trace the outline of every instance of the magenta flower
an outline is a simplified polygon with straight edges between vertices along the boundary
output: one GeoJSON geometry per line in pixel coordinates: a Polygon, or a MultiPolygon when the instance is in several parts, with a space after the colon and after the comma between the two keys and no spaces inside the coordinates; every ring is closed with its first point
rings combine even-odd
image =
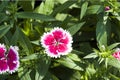
{"type": "Polygon", "coordinates": [[[10,48],[8,52],[8,54],[6,54],[6,49],[4,45],[5,44],[0,44],[0,74],[7,72],[11,73],[15,72],[18,68],[19,66],[19,62],[18,49],[16,46],[10,46],[10,48]]]}
{"type": "Polygon", "coordinates": [[[49,32],[45,33],[44,34],[41,38],[41,43],[43,47],[44,47],[46,52],[48,56],[58,58],[56,57],[60,57],[60,55],[66,55],[72,51],[72,44],[73,40],[72,42],[72,37],[68,31],[64,30],[61,28],[55,28],[49,32]]]}
{"type": "Polygon", "coordinates": [[[111,9],[109,8],[111,7],[107,6],[105,7],[105,11],[107,11],[111,9]]]}
{"type": "Polygon", "coordinates": [[[119,60],[120,60],[120,50],[116,51],[116,52],[112,54],[112,56],[119,60]]]}

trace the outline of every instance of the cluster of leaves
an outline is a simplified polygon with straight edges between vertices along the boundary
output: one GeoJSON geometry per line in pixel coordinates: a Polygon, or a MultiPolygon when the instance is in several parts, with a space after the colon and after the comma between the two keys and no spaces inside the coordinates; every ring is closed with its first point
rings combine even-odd
{"type": "Polygon", "coordinates": [[[0,39],[1,43],[4,43],[9,46],[10,45],[15,45],[19,46],[20,66],[17,72],[13,74],[1,74],[0,77],[3,80],[59,80],[119,80],[120,74],[119,76],[120,62],[112,57],[112,53],[114,52],[116,47],[119,47],[119,43],[120,39],[120,12],[119,7],[120,9],[120,3],[116,0],[45,0],[41,1],[29,0],[25,1],[17,0],[15,1],[1,1],[0,4],[0,39]],[[41,45],[40,43],[40,39],[44,32],[46,32],[57,26],[61,27],[69,31],[73,37],[73,51],[69,54],[67,56],[63,56],[60,58],[56,59],[48,57],[44,52],[44,50],[41,45]],[[105,10],[105,6],[109,6],[111,10],[105,11],[105,10]]]}

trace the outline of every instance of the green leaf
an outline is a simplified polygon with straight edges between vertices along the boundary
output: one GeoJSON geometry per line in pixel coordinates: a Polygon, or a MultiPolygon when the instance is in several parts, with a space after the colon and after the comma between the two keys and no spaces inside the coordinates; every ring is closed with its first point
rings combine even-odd
{"type": "Polygon", "coordinates": [[[8,5],[9,1],[2,1],[0,5],[0,12],[8,5]]]}
{"type": "Polygon", "coordinates": [[[112,44],[109,46],[108,47],[109,51],[110,50],[114,48],[120,44],[120,43],[115,43],[113,44],[112,44]]]}
{"type": "Polygon", "coordinates": [[[108,16],[104,15],[99,15],[99,19],[100,18],[97,24],[96,33],[97,42],[99,43],[99,47],[100,46],[104,45],[106,47],[109,42],[109,40],[111,36],[110,37],[111,33],[111,24],[109,19],[108,16]]]}
{"type": "Polygon", "coordinates": [[[67,57],[66,58],[62,58],[56,61],[63,65],[71,69],[83,71],[83,69],[84,68],[80,67],[80,62],[78,63],[74,62],[74,61],[67,57]]]}
{"type": "Polygon", "coordinates": [[[3,25],[1,26],[0,27],[0,38],[2,38],[9,30],[11,26],[9,25],[3,25]]]}
{"type": "Polygon", "coordinates": [[[18,75],[20,79],[21,80],[32,80],[30,76],[30,72],[32,71],[25,68],[21,67],[18,71],[18,75]]]}
{"type": "Polygon", "coordinates": [[[120,80],[120,78],[115,75],[114,75],[110,73],[110,76],[115,80],[120,80]]]}
{"type": "Polygon", "coordinates": [[[55,75],[49,72],[47,72],[47,73],[43,80],[59,80],[55,75]]]}
{"type": "Polygon", "coordinates": [[[63,4],[56,8],[55,9],[51,15],[55,16],[56,14],[61,12],[68,8],[77,1],[68,1],[64,3],[63,4]]]}
{"type": "Polygon", "coordinates": [[[116,68],[120,69],[120,61],[118,59],[114,58],[108,58],[108,65],[110,65],[116,68]]]}
{"type": "Polygon", "coordinates": [[[61,14],[63,13],[59,14],[59,12],[56,16],[56,19],[60,21],[66,20],[64,19],[69,15],[67,14],[61,14]]]}
{"type": "Polygon", "coordinates": [[[94,64],[88,64],[88,68],[87,66],[86,71],[88,74],[90,76],[96,73],[96,71],[94,67],[94,64]]]}
{"type": "Polygon", "coordinates": [[[35,41],[31,41],[32,44],[40,46],[39,45],[41,44],[39,42],[41,41],[37,40],[35,41]]]}
{"type": "Polygon", "coordinates": [[[89,14],[100,14],[98,13],[103,12],[104,8],[102,5],[91,5],[93,6],[89,6],[86,13],[89,14]]]}
{"type": "Polygon", "coordinates": [[[71,60],[76,61],[81,61],[81,60],[78,56],[78,55],[71,52],[67,57],[69,57],[71,60]]]}
{"type": "Polygon", "coordinates": [[[32,69],[30,73],[31,80],[35,80],[35,76],[36,70],[34,69],[32,69]]]}
{"type": "Polygon", "coordinates": [[[49,66],[51,61],[49,61],[51,60],[46,58],[46,60],[44,56],[43,59],[41,56],[41,60],[38,61],[39,64],[37,64],[35,78],[35,80],[42,80],[45,76],[48,71],[49,66]]]}
{"type": "Polygon", "coordinates": [[[10,45],[9,38],[6,36],[3,36],[4,38],[5,45],[6,43],[9,47],[10,45]]]}
{"type": "Polygon", "coordinates": [[[24,11],[33,11],[35,2],[35,0],[33,0],[21,1],[19,0],[20,7],[21,5],[24,11]]]}
{"type": "Polygon", "coordinates": [[[28,56],[30,54],[33,53],[33,48],[30,41],[27,36],[25,36],[23,32],[22,32],[20,28],[18,28],[19,36],[19,40],[18,38],[19,43],[25,51],[28,56]]]}
{"type": "Polygon", "coordinates": [[[1,23],[9,17],[4,13],[0,13],[0,23],[1,23]]]}
{"type": "Polygon", "coordinates": [[[75,25],[69,28],[68,31],[72,34],[70,35],[74,35],[77,31],[79,31],[81,27],[85,24],[85,22],[81,22],[81,23],[75,25]]]}
{"type": "Polygon", "coordinates": [[[44,1],[40,4],[41,5],[37,7],[35,11],[35,12],[47,15],[51,14],[53,10],[55,1],[53,0],[45,0],[45,3],[44,1]]]}
{"type": "Polygon", "coordinates": [[[97,53],[91,53],[84,57],[85,58],[95,58],[99,56],[95,54],[97,53]]]}
{"type": "Polygon", "coordinates": [[[107,35],[106,26],[102,23],[104,22],[100,21],[97,23],[96,33],[96,37],[98,42],[100,46],[105,45],[103,46],[107,46],[107,35]]]}
{"type": "Polygon", "coordinates": [[[29,12],[18,12],[20,13],[16,13],[15,17],[16,15],[16,17],[26,19],[24,18],[33,19],[45,21],[56,21],[56,19],[51,16],[41,14],[37,13],[29,12]]]}
{"type": "Polygon", "coordinates": [[[10,44],[16,44],[19,38],[19,32],[18,27],[15,32],[14,33],[14,34],[11,39],[10,44]]]}
{"type": "Polygon", "coordinates": [[[19,60],[24,61],[30,61],[28,60],[38,59],[39,58],[38,55],[39,57],[38,53],[33,53],[35,54],[32,54],[22,58],[22,59],[19,60]]]}
{"type": "Polygon", "coordinates": [[[65,3],[65,2],[69,0],[54,0],[61,4],[65,3]]]}
{"type": "Polygon", "coordinates": [[[82,19],[86,12],[88,4],[88,2],[86,2],[82,5],[81,10],[80,19],[82,19]]]}
{"type": "Polygon", "coordinates": [[[71,53],[73,53],[78,55],[85,54],[83,52],[79,51],[74,49],[74,51],[73,49],[71,53]]]}

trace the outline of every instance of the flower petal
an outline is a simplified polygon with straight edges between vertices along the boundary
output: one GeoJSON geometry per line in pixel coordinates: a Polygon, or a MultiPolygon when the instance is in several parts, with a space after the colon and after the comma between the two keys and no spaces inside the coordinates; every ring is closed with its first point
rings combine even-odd
{"type": "Polygon", "coordinates": [[[16,47],[14,46],[10,46],[10,48],[7,56],[8,60],[10,60],[14,61],[19,60],[18,51],[16,47]]]}
{"type": "Polygon", "coordinates": [[[48,48],[51,53],[55,55],[59,54],[57,52],[57,47],[53,45],[50,45],[48,48]]]}
{"type": "Polygon", "coordinates": [[[63,39],[64,34],[64,30],[61,28],[54,28],[51,32],[56,40],[57,41],[61,39],[62,37],[63,39]]]}
{"type": "Polygon", "coordinates": [[[0,44],[0,58],[5,57],[6,48],[5,48],[4,44],[0,44]]]}
{"type": "Polygon", "coordinates": [[[112,54],[116,59],[120,60],[120,51],[118,51],[112,54]]]}
{"type": "Polygon", "coordinates": [[[56,46],[52,45],[49,46],[49,47],[45,49],[48,56],[58,58],[56,57],[60,57],[60,55],[59,55],[57,50],[58,50],[56,46]]]}
{"type": "Polygon", "coordinates": [[[46,47],[53,44],[55,40],[52,34],[48,33],[45,33],[41,38],[41,43],[43,47],[46,47]]]}
{"type": "Polygon", "coordinates": [[[8,60],[7,63],[9,67],[9,71],[8,72],[12,73],[16,71],[18,69],[19,65],[19,61],[14,61],[8,60]]]}
{"type": "Polygon", "coordinates": [[[5,59],[1,59],[0,62],[0,74],[5,73],[7,70],[8,72],[8,69],[7,60],[5,59]]]}
{"type": "Polygon", "coordinates": [[[61,55],[65,55],[69,54],[72,50],[72,49],[71,45],[68,45],[60,44],[58,50],[59,54],[61,55]]]}
{"type": "Polygon", "coordinates": [[[62,52],[63,53],[67,51],[68,49],[67,45],[63,44],[59,44],[58,47],[58,52],[62,52]]]}
{"type": "Polygon", "coordinates": [[[67,44],[69,43],[69,38],[67,37],[65,37],[58,42],[62,43],[67,44]]]}

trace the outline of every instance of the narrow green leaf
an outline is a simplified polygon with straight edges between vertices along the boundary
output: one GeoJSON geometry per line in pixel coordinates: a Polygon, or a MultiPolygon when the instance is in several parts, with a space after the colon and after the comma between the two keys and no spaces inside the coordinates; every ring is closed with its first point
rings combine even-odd
{"type": "Polygon", "coordinates": [[[49,72],[47,72],[47,73],[43,80],[59,80],[55,75],[49,72]]]}
{"type": "Polygon", "coordinates": [[[93,64],[88,64],[88,68],[87,66],[86,71],[89,75],[92,75],[96,73],[96,71],[93,64]]]}
{"type": "Polygon", "coordinates": [[[0,13],[0,23],[1,23],[9,17],[4,13],[0,13]]]}
{"type": "Polygon", "coordinates": [[[108,47],[109,51],[110,50],[114,48],[120,44],[120,43],[115,43],[113,44],[112,44],[109,46],[108,47]]]}
{"type": "Polygon", "coordinates": [[[3,36],[4,38],[5,44],[10,45],[10,42],[8,37],[7,36],[3,36]]]}
{"type": "Polygon", "coordinates": [[[99,43],[99,47],[100,46],[104,45],[106,47],[109,42],[109,40],[111,36],[110,37],[111,31],[111,24],[109,19],[108,16],[104,15],[99,15],[99,19],[100,18],[97,24],[96,33],[97,42],[99,43]]]}
{"type": "Polygon", "coordinates": [[[71,69],[83,71],[83,69],[84,68],[80,67],[80,62],[78,63],[74,62],[74,61],[67,57],[66,58],[62,58],[56,61],[63,65],[71,69]]]}
{"type": "Polygon", "coordinates": [[[0,12],[8,5],[9,1],[2,1],[0,5],[0,12]]]}
{"type": "Polygon", "coordinates": [[[28,70],[22,67],[18,70],[18,75],[20,79],[21,80],[31,80],[30,74],[31,70],[28,70]]]}
{"type": "Polygon", "coordinates": [[[46,57],[46,60],[44,56],[43,59],[42,57],[40,61],[39,59],[39,64],[37,64],[35,78],[35,80],[42,80],[45,76],[48,71],[48,70],[50,63],[50,59],[47,59],[46,57]]]}
{"type": "Polygon", "coordinates": [[[36,70],[34,69],[32,69],[30,73],[30,76],[32,80],[35,80],[35,76],[36,70]]]}
{"type": "Polygon", "coordinates": [[[35,10],[35,12],[47,15],[51,14],[53,10],[55,1],[53,0],[45,0],[45,2],[43,2],[39,5],[41,6],[38,6],[35,10]]]}
{"type": "Polygon", "coordinates": [[[80,19],[82,19],[86,12],[88,4],[88,2],[86,2],[82,5],[81,10],[80,19]]]}
{"type": "Polygon", "coordinates": [[[91,5],[93,6],[89,6],[86,13],[89,14],[98,14],[104,10],[104,7],[101,5],[91,5]]]}
{"type": "Polygon", "coordinates": [[[33,53],[35,54],[32,54],[22,58],[22,59],[19,60],[23,61],[30,61],[28,60],[38,59],[39,58],[37,53],[33,53]]]}
{"type": "Polygon", "coordinates": [[[100,46],[105,45],[103,46],[107,46],[107,35],[106,26],[102,23],[104,22],[100,21],[97,23],[96,33],[96,37],[98,42],[100,46]]]}
{"type": "Polygon", "coordinates": [[[59,3],[62,4],[66,2],[67,1],[69,0],[55,0],[59,3]]]}
{"type": "Polygon", "coordinates": [[[19,39],[18,40],[20,45],[22,46],[26,53],[28,55],[32,53],[33,53],[33,48],[30,41],[26,35],[25,37],[25,34],[20,30],[22,29],[18,28],[19,34],[19,39]]]}
{"type": "Polygon", "coordinates": [[[81,22],[81,23],[75,25],[69,28],[68,31],[72,34],[70,35],[74,35],[77,31],[79,31],[81,27],[85,24],[85,22],[81,22]]]}
{"type": "Polygon", "coordinates": [[[10,27],[10,25],[3,25],[1,26],[0,27],[0,38],[1,38],[9,31],[10,27]]]}
{"type": "Polygon", "coordinates": [[[35,0],[33,0],[21,1],[19,0],[19,3],[22,7],[24,11],[33,11],[35,2],[35,0]]]}
{"type": "Polygon", "coordinates": [[[59,13],[68,8],[77,1],[68,1],[64,3],[60,6],[56,8],[55,9],[52,14],[54,16],[58,13],[59,13]]]}
{"type": "Polygon", "coordinates": [[[91,53],[84,57],[85,58],[95,58],[99,56],[95,54],[97,53],[91,53]]]}
{"type": "Polygon", "coordinates": [[[78,55],[71,52],[67,57],[69,57],[71,60],[76,61],[81,61],[81,60],[78,56],[78,55]]]}
{"type": "Polygon", "coordinates": [[[31,41],[31,43],[39,46],[41,44],[39,42],[41,41],[37,40],[35,41],[31,41]]]}
{"type": "Polygon", "coordinates": [[[37,13],[29,12],[19,12],[18,14],[17,12],[15,16],[19,18],[23,18],[34,19],[45,21],[56,21],[56,19],[51,16],[41,14],[37,13]]]}
{"type": "Polygon", "coordinates": [[[16,44],[18,40],[19,36],[19,33],[18,28],[17,28],[13,36],[12,37],[11,42],[10,40],[10,44],[16,44]]]}
{"type": "Polygon", "coordinates": [[[109,58],[108,61],[108,65],[110,65],[116,68],[120,69],[120,61],[118,59],[114,58],[109,58]]]}
{"type": "Polygon", "coordinates": [[[114,75],[110,73],[110,76],[115,80],[120,80],[120,78],[115,75],[114,75]]]}
{"type": "Polygon", "coordinates": [[[85,54],[83,52],[79,51],[74,49],[74,51],[73,49],[71,53],[73,53],[78,55],[85,54]]]}
{"type": "Polygon", "coordinates": [[[108,58],[105,58],[105,66],[107,69],[108,65],[108,58]]]}

